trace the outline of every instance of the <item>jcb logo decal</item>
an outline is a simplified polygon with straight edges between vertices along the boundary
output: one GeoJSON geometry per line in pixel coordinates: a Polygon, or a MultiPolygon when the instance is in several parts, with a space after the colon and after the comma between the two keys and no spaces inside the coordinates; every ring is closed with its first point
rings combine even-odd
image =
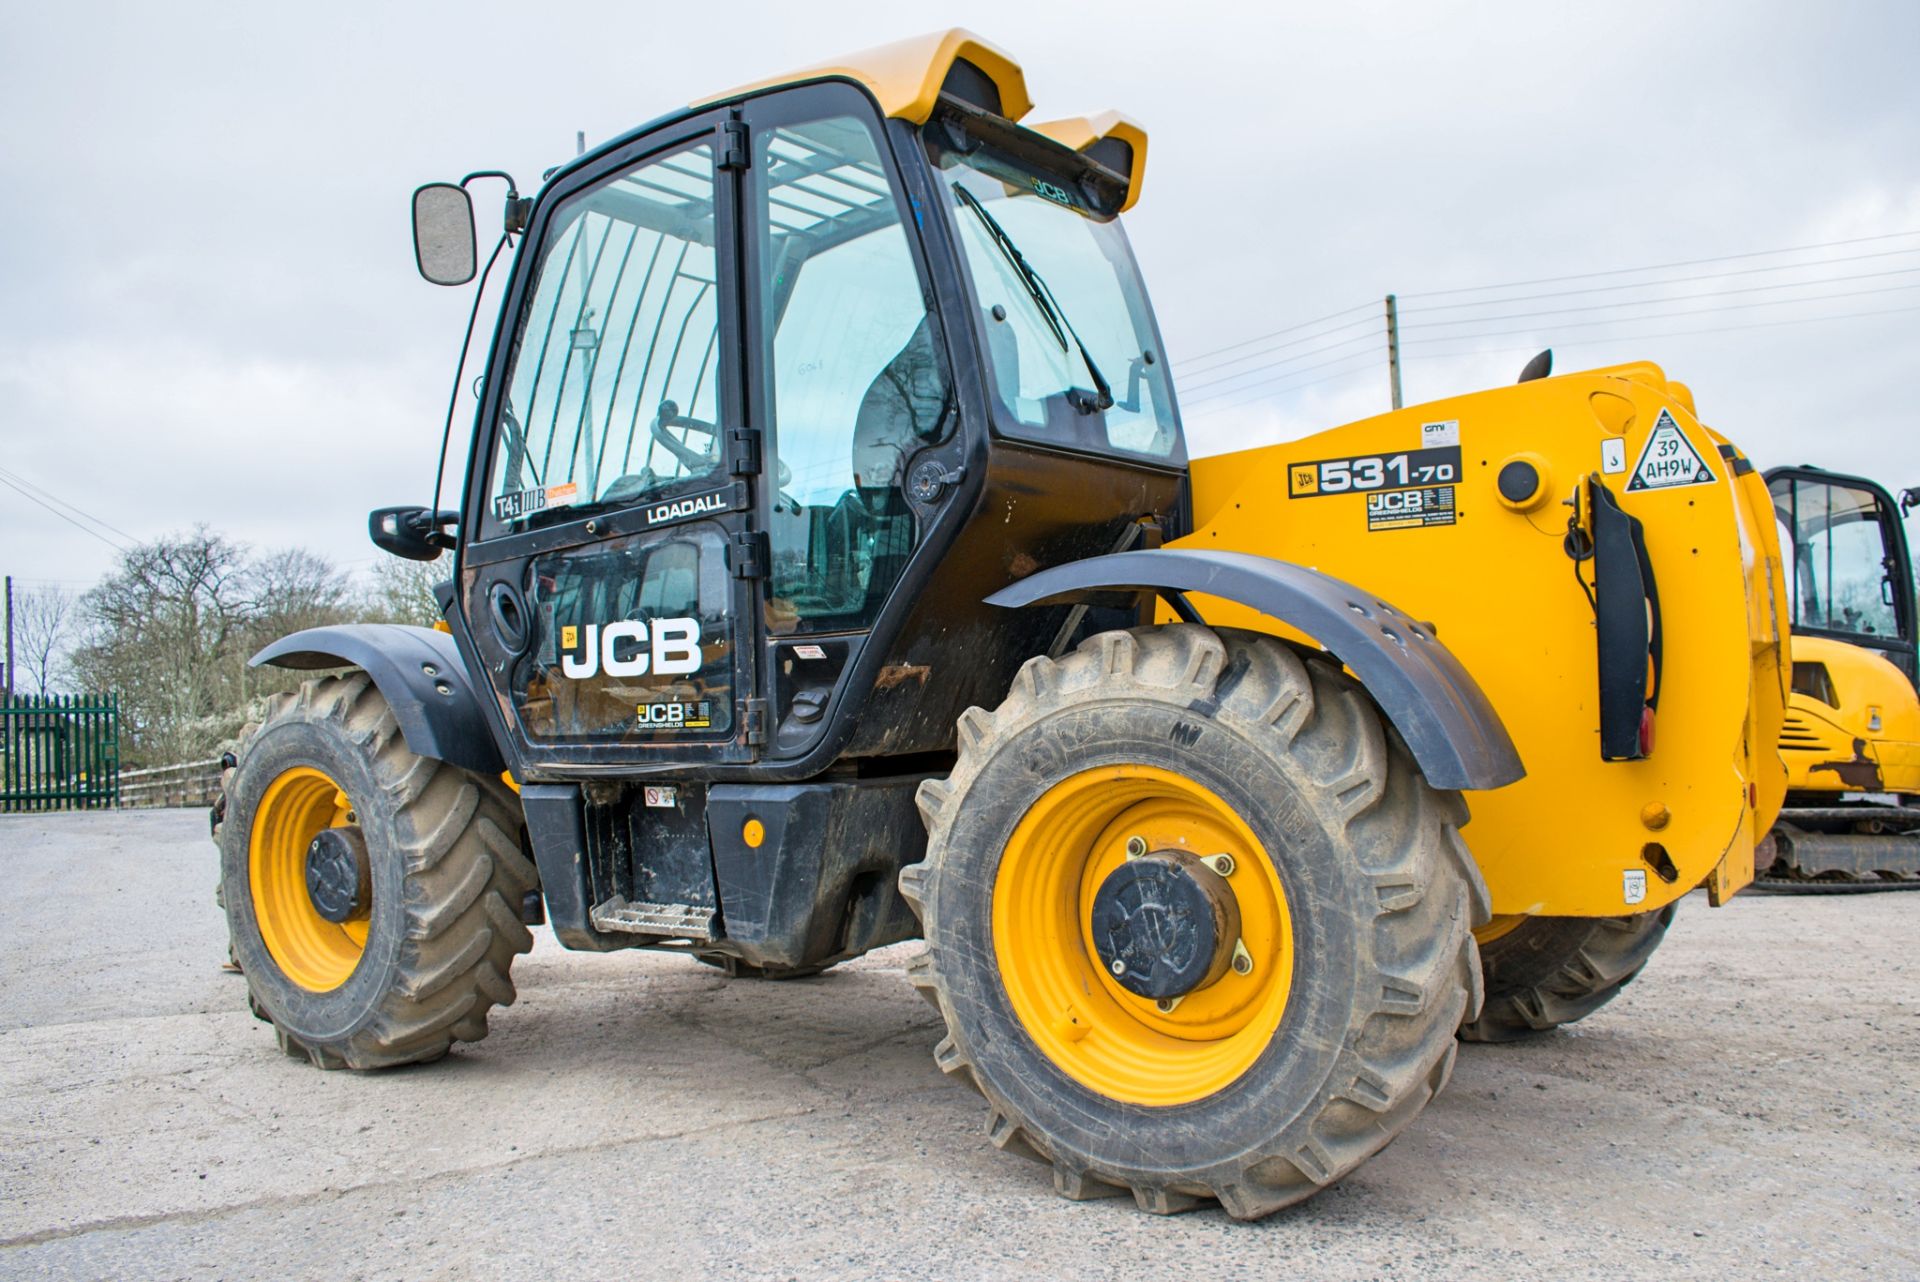
{"type": "Polygon", "coordinates": [[[624,620],[606,624],[584,624],[584,643],[576,654],[576,644],[582,639],[572,624],[561,628],[562,649],[561,670],[570,679],[589,679],[603,672],[610,677],[638,677],[651,673],[664,676],[692,674],[702,667],[699,620],[691,618],[662,618],[649,621],[624,620]]]}

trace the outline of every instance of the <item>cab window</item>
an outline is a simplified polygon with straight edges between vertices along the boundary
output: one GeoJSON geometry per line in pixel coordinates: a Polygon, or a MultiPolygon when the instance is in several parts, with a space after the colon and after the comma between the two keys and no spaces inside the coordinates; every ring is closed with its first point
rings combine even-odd
{"type": "Polygon", "coordinates": [[[855,117],[836,117],[768,129],[758,137],[755,164],[761,201],[754,221],[760,237],[762,331],[771,397],[772,482],[770,629],[779,633],[869,628],[918,540],[917,523],[903,490],[910,461],[918,452],[952,433],[952,398],[939,332],[930,316],[896,196],[869,125],[855,117]]]}
{"type": "Polygon", "coordinates": [[[712,479],[720,469],[718,311],[712,149],[701,145],[647,160],[568,199],[549,222],[533,289],[516,331],[507,391],[501,403],[483,527],[488,535],[514,532],[599,507],[623,506],[712,479]]]}

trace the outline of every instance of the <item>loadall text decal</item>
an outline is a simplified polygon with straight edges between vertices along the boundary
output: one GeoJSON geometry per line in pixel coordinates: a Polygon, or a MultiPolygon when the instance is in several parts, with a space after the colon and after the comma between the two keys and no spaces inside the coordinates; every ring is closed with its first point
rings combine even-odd
{"type": "Polygon", "coordinates": [[[1459,446],[1454,446],[1294,463],[1288,465],[1289,498],[1320,497],[1350,493],[1456,484],[1460,477],[1461,453],[1459,446]]]}
{"type": "Polygon", "coordinates": [[[1705,461],[1683,434],[1667,409],[1662,408],[1626,487],[1627,492],[1711,483],[1716,479],[1705,461]]]}
{"type": "Polygon", "coordinates": [[[732,507],[729,490],[717,490],[697,495],[650,505],[645,510],[646,523],[650,527],[695,516],[728,511],[732,507]]]}
{"type": "Polygon", "coordinates": [[[699,620],[691,618],[661,618],[648,621],[622,620],[606,624],[566,625],[561,628],[561,669],[566,678],[591,679],[603,672],[610,677],[666,676],[692,674],[702,667],[699,620]]]}

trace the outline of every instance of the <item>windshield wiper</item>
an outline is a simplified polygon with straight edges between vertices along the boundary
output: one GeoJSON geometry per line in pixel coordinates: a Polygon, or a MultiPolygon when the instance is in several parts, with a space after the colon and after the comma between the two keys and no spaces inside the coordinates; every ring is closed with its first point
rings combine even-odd
{"type": "Polygon", "coordinates": [[[1028,262],[1010,236],[973,193],[956,181],[952,185],[955,194],[981,221],[994,245],[1012,267],[1063,352],[1069,350],[1069,335],[1095,385],[1095,394],[1091,397],[1079,389],[1069,389],[1067,395],[1074,408],[1084,415],[1102,412],[1116,404],[1110,386],[1044,280],[1028,262]]]}

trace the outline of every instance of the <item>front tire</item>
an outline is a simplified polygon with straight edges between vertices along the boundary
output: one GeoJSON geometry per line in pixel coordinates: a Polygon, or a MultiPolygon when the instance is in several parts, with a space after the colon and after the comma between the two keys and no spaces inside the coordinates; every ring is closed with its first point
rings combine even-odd
{"type": "Polygon", "coordinates": [[[992,1142],[1050,1163],[1058,1192],[1076,1198],[1130,1192],[1144,1209],[1165,1214],[1216,1199],[1236,1218],[1265,1216],[1338,1180],[1402,1131],[1450,1076],[1459,1026],[1480,1008],[1479,961],[1469,929],[1487,915],[1486,891],[1457,831],[1467,816],[1458,795],[1433,790],[1361,689],[1334,664],[1265,637],[1180,625],[1100,634],[1063,660],[1031,659],[996,712],[971,709],[959,722],[959,760],[950,778],[923,784],[918,800],[930,833],[927,860],[902,872],[902,889],[921,917],[928,949],[909,972],[947,1021],[935,1061],[988,1098],[992,1142]],[[1166,1006],[1121,987],[1090,932],[1104,880],[1149,846],[1167,862],[1228,853],[1236,929],[1248,960],[1166,1006]]]}
{"type": "Polygon", "coordinates": [[[315,680],[277,699],[225,778],[216,832],[233,951],[248,981],[250,1008],[273,1025],[283,1050],[323,1068],[369,1069],[440,1058],[454,1042],[485,1037],[489,1009],[514,1001],[510,963],[533,942],[516,908],[536,885],[536,873],[520,847],[517,807],[503,784],[409,752],[386,700],[364,672],[315,680]],[[337,877],[316,892],[310,871],[316,840],[325,840],[337,877]]]}

